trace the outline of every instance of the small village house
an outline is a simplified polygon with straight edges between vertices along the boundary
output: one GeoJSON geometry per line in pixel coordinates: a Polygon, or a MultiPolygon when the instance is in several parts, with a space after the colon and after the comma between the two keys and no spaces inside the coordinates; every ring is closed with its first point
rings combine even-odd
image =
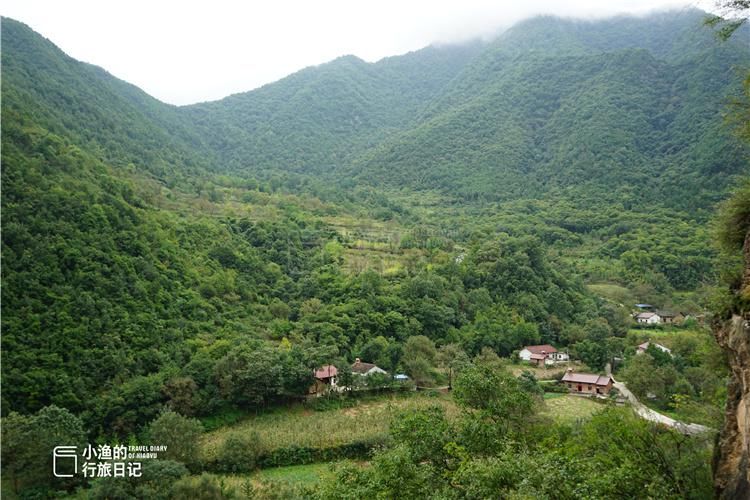
{"type": "Polygon", "coordinates": [[[568,353],[559,351],[548,343],[544,345],[539,345],[525,346],[519,353],[519,358],[522,360],[527,361],[538,366],[551,365],[556,363],[569,361],[569,357],[568,353]]]}
{"type": "Polygon", "coordinates": [[[310,387],[307,394],[320,396],[337,389],[337,379],[338,371],[336,367],[332,365],[325,365],[314,371],[314,383],[310,387]]]}
{"type": "Polygon", "coordinates": [[[661,317],[657,313],[653,312],[640,312],[635,317],[636,322],[640,324],[653,325],[661,323],[661,317]]]}
{"type": "Polygon", "coordinates": [[[586,373],[575,373],[569,368],[560,381],[566,385],[571,392],[581,394],[604,395],[609,393],[613,385],[613,380],[611,376],[586,373]]]}
{"type": "Polygon", "coordinates": [[[663,324],[673,324],[678,325],[682,323],[685,318],[683,314],[678,312],[677,313],[663,310],[656,311],[663,324]]]}
{"type": "Polygon", "coordinates": [[[352,373],[357,375],[364,376],[369,376],[375,374],[387,374],[387,372],[374,364],[370,363],[362,362],[360,358],[356,358],[355,363],[351,365],[351,369],[352,373]]]}

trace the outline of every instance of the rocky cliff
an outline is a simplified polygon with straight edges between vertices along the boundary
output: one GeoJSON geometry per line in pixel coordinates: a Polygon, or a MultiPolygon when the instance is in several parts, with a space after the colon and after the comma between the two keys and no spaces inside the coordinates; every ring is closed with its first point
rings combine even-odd
{"type": "Polygon", "coordinates": [[[745,235],[743,250],[745,259],[744,276],[740,288],[736,292],[740,299],[731,319],[716,323],[714,331],[715,337],[723,349],[727,352],[731,373],[728,390],[724,425],[719,436],[715,452],[714,468],[716,496],[725,499],[750,499],[750,312],[743,305],[750,292],[750,230],[745,235]]]}

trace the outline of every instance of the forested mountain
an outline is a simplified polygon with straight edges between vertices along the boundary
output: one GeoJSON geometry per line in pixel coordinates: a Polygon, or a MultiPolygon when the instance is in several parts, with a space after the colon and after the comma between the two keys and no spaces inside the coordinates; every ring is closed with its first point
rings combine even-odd
{"type": "Polygon", "coordinates": [[[355,167],[362,177],[372,182],[442,190],[470,198],[499,199],[538,197],[560,189],[575,197],[600,198],[629,207],[658,200],[675,208],[706,207],[717,200],[731,178],[747,167],[747,153],[729,139],[730,132],[722,125],[721,116],[726,95],[736,88],[742,66],[750,62],[747,44],[722,45],[711,39],[711,33],[700,28],[700,13],[691,12],[638,19],[624,18],[599,23],[539,18],[524,22],[508,31],[476,57],[433,103],[429,104],[418,124],[369,152],[355,167]]]}
{"type": "Polygon", "coordinates": [[[703,222],[734,176],[747,171],[747,156],[722,123],[722,102],[740,88],[738,68],[750,63],[750,50],[742,39],[720,46],[701,26],[702,12],[687,12],[586,22],[543,17],[522,23],[492,41],[432,47],[370,64],[350,55],[303,70],[280,81],[214,102],[178,107],[167,105],[96,67],[73,60],[22,23],[2,19],[3,411],[30,413],[53,403],[81,415],[92,436],[137,434],[165,405],[199,416],[232,406],[253,407],[303,392],[314,367],[338,357],[350,359],[363,352],[392,371],[410,362],[403,354],[409,338],[422,336],[439,345],[458,343],[472,356],[489,347],[504,356],[528,342],[578,343],[623,333],[623,312],[586,290],[583,280],[610,279],[667,298],[676,290],[691,292],[713,277],[712,256],[703,222]],[[270,372],[277,374],[275,385],[266,384],[270,372]]]}
{"type": "Polygon", "coordinates": [[[387,58],[371,65],[354,56],[344,56],[326,64],[305,69],[286,78],[253,91],[228,97],[220,101],[184,107],[184,111],[218,151],[224,168],[253,172],[268,168],[314,173],[327,172],[344,165],[358,154],[382,141],[390,132],[407,128],[425,104],[437,96],[441,90],[482,47],[480,42],[458,46],[430,47],[402,56],[387,58]]]}
{"type": "Polygon", "coordinates": [[[49,41],[43,38],[21,23],[3,17],[2,24],[3,116],[6,126],[19,124],[43,126],[51,132],[70,137],[79,147],[88,149],[97,157],[119,168],[132,163],[138,168],[159,175],[167,173],[174,178],[208,164],[204,159],[211,156],[210,150],[200,147],[200,137],[191,126],[183,124],[177,108],[160,102],[134,86],[114,77],[101,68],[77,61],[69,57],[49,41]]]}

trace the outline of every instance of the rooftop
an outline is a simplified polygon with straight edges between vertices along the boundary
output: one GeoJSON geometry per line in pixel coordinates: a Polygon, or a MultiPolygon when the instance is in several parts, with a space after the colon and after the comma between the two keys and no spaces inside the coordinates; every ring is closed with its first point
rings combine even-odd
{"type": "Polygon", "coordinates": [[[565,382],[588,384],[606,386],[612,378],[610,376],[586,373],[574,373],[571,371],[567,371],[561,380],[565,382]]]}
{"type": "Polygon", "coordinates": [[[548,344],[543,345],[537,345],[527,346],[523,349],[529,350],[533,354],[552,353],[556,353],[557,349],[552,346],[548,344]]]}
{"type": "Polygon", "coordinates": [[[325,365],[314,371],[315,378],[319,379],[323,379],[332,377],[336,376],[338,371],[336,367],[332,365],[325,365]]]}
{"type": "Polygon", "coordinates": [[[358,373],[362,374],[366,373],[377,365],[370,363],[363,362],[358,358],[356,358],[355,363],[351,365],[351,369],[353,373],[358,373]]]}

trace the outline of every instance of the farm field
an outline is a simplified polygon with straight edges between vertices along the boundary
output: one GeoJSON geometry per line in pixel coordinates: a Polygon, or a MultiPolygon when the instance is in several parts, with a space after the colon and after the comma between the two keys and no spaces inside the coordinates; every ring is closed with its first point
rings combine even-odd
{"type": "Polygon", "coordinates": [[[411,394],[386,397],[367,401],[350,407],[325,411],[317,411],[301,405],[247,418],[233,425],[220,428],[205,435],[201,444],[203,456],[208,460],[213,459],[228,435],[233,432],[254,431],[260,434],[263,448],[267,451],[289,447],[329,448],[357,441],[366,441],[386,438],[391,419],[401,411],[415,410],[434,405],[443,406],[450,417],[458,411],[451,398],[446,396],[432,396],[424,394],[411,394]]]}

